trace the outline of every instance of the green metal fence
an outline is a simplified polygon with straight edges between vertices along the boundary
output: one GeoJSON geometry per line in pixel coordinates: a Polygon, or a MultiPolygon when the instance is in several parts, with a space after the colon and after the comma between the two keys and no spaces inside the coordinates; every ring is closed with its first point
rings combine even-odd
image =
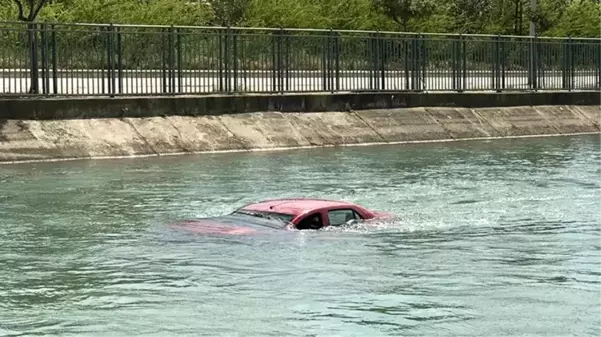
{"type": "Polygon", "coordinates": [[[599,90],[601,81],[601,39],[539,38],[508,36],[419,34],[385,32],[318,30],[116,25],[0,23],[0,95],[34,95],[85,96],[154,95],[254,93],[374,91],[474,91],[541,90],[599,90]]]}

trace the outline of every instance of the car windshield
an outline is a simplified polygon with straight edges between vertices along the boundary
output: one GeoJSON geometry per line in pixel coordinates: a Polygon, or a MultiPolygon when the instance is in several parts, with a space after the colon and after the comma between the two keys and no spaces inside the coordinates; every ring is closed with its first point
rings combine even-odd
{"type": "Polygon", "coordinates": [[[284,223],[284,225],[292,221],[293,217],[292,215],[281,213],[274,212],[256,211],[244,210],[240,209],[233,212],[233,214],[237,214],[248,215],[260,218],[278,220],[284,223]]]}

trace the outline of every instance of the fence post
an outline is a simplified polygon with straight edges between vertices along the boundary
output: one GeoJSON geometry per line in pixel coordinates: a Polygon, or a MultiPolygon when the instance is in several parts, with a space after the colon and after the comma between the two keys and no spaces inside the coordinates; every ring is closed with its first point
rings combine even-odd
{"type": "Polygon", "coordinates": [[[418,48],[418,41],[416,37],[417,36],[413,36],[411,43],[411,90],[413,91],[417,90],[416,88],[417,76],[416,72],[417,70],[418,48]]]}
{"type": "Polygon", "coordinates": [[[465,36],[461,35],[462,59],[461,69],[462,73],[462,79],[461,92],[465,91],[467,87],[467,49],[465,36]]]}
{"type": "Polygon", "coordinates": [[[457,39],[453,37],[451,47],[452,45],[452,62],[451,60],[452,66],[452,89],[455,91],[459,90],[458,89],[458,79],[459,73],[458,69],[459,61],[459,49],[458,45],[459,43],[457,39]]]}
{"type": "Polygon", "coordinates": [[[232,64],[233,70],[233,92],[237,92],[238,90],[238,63],[239,59],[238,52],[238,33],[235,29],[231,31],[232,35],[232,43],[233,51],[232,58],[233,66],[232,64]]]}
{"type": "Polygon", "coordinates": [[[123,55],[122,36],[121,29],[118,25],[116,28],[117,44],[117,66],[118,88],[118,93],[121,94],[123,93],[123,55]]]}
{"type": "Polygon", "coordinates": [[[109,96],[114,98],[115,88],[115,64],[114,55],[115,57],[114,48],[114,41],[113,37],[114,33],[114,27],[112,23],[107,30],[107,36],[108,70],[108,74],[109,96]]]}
{"type": "Polygon", "coordinates": [[[325,84],[324,91],[331,91],[331,38],[330,34],[331,32],[331,28],[330,31],[323,33],[325,34],[324,41],[324,61],[324,70],[325,78],[324,76],[325,84]]]}
{"type": "Polygon", "coordinates": [[[175,94],[175,80],[176,82],[175,73],[175,66],[174,43],[173,39],[174,31],[174,27],[172,24],[168,29],[167,40],[168,38],[168,54],[169,70],[168,68],[169,76],[169,91],[171,94],[175,94]]]}
{"type": "Polygon", "coordinates": [[[321,51],[323,52],[321,54],[322,58],[321,67],[322,87],[322,91],[326,91],[328,90],[327,85],[327,57],[328,39],[327,34],[324,38],[323,36],[321,51]]]}
{"type": "Polygon", "coordinates": [[[58,77],[57,79],[58,66],[56,40],[56,32],[54,23],[51,27],[51,46],[52,52],[51,50],[52,55],[53,83],[53,92],[55,95],[58,94],[58,77]]]}
{"type": "Polygon", "coordinates": [[[501,59],[500,52],[500,36],[498,35],[494,37],[494,38],[493,65],[493,88],[494,88],[496,92],[501,92],[500,87],[500,57],[501,59]]]}
{"type": "Polygon", "coordinates": [[[501,82],[501,91],[505,89],[506,87],[506,43],[507,41],[505,37],[501,37],[500,48],[500,68],[501,74],[500,72],[501,82]]]}
{"type": "Polygon", "coordinates": [[[454,46],[453,51],[453,90],[458,92],[462,92],[465,90],[467,78],[467,74],[466,70],[467,66],[467,58],[466,43],[465,39],[462,34],[459,34],[458,39],[455,39],[453,45],[454,46]]]}
{"type": "Polygon", "coordinates": [[[597,49],[597,56],[596,60],[597,70],[597,80],[596,87],[597,89],[601,89],[601,44],[597,44],[598,48],[597,49]]]}
{"type": "Polygon", "coordinates": [[[340,91],[340,32],[336,31],[334,34],[334,47],[335,69],[335,76],[336,82],[335,87],[335,91],[340,91]]]}
{"type": "Polygon", "coordinates": [[[545,77],[545,68],[543,64],[545,51],[545,47],[546,45],[542,43],[540,37],[536,37],[535,42],[535,66],[536,82],[537,90],[543,89],[546,84],[545,77]]]}
{"type": "Polygon", "coordinates": [[[420,76],[420,91],[421,91],[427,90],[427,73],[428,55],[426,45],[427,47],[427,42],[428,40],[426,36],[420,34],[420,49],[421,61],[420,76]]]}
{"type": "Polygon", "coordinates": [[[182,68],[183,60],[183,52],[182,41],[183,39],[181,29],[177,27],[176,32],[176,43],[177,65],[177,93],[184,94],[183,87],[183,72],[182,68]]]}
{"type": "Polygon", "coordinates": [[[329,44],[328,50],[329,54],[329,70],[328,68],[329,76],[329,88],[332,93],[336,91],[336,85],[337,81],[336,74],[336,63],[337,59],[336,52],[336,39],[335,32],[331,28],[328,34],[329,44]]]}
{"type": "Polygon", "coordinates": [[[272,92],[278,92],[277,87],[277,82],[279,78],[278,73],[279,75],[279,63],[278,65],[279,56],[278,58],[279,38],[280,31],[275,31],[271,34],[272,38],[272,53],[271,51],[272,59],[272,92]]]}
{"type": "Polygon", "coordinates": [[[49,92],[49,78],[48,74],[49,70],[48,59],[48,51],[47,24],[43,23],[41,25],[42,29],[41,30],[41,42],[42,48],[41,52],[42,62],[42,93],[46,96],[49,92]]]}
{"type": "Polygon", "coordinates": [[[570,71],[569,73],[570,57],[570,46],[571,38],[568,38],[567,41],[564,41],[563,45],[562,70],[562,89],[565,90],[569,90],[570,85],[569,84],[570,82],[569,77],[570,71]]]}
{"type": "MultiPolygon", "coordinates": [[[[217,77],[218,87],[218,92],[222,93],[223,91],[223,49],[222,34],[222,30],[218,28],[217,33],[217,42],[218,46],[217,47],[218,53],[216,63],[217,67],[218,79],[217,77]]],[[[210,74],[210,70],[208,70],[208,74],[210,74]]]]}
{"type": "Polygon", "coordinates": [[[406,36],[403,39],[404,59],[404,66],[405,86],[405,90],[409,90],[410,88],[410,83],[409,85],[410,80],[409,71],[410,73],[409,60],[410,60],[409,43],[406,36]]]}
{"type": "Polygon", "coordinates": [[[422,74],[421,74],[423,58],[422,51],[422,35],[418,33],[415,43],[415,54],[414,71],[415,75],[414,84],[415,82],[414,90],[418,91],[422,91],[422,74]]]}
{"type": "Polygon", "coordinates": [[[225,39],[224,44],[224,66],[225,78],[223,79],[225,82],[225,86],[224,91],[231,94],[230,72],[230,27],[226,27],[224,39],[225,39]]]}
{"type": "Polygon", "coordinates": [[[279,92],[283,93],[286,89],[284,87],[284,78],[288,79],[287,75],[284,74],[284,70],[285,54],[287,57],[287,46],[285,46],[284,41],[285,31],[281,28],[280,28],[278,40],[278,80],[279,92]]]}
{"type": "Polygon", "coordinates": [[[284,90],[289,92],[290,88],[290,72],[289,74],[290,66],[290,49],[291,51],[290,44],[290,33],[282,29],[282,33],[284,41],[284,68],[285,72],[283,76],[284,76],[285,80],[285,86],[284,90]]]}
{"type": "MultiPolygon", "coordinates": [[[[373,38],[372,33],[368,33],[366,39],[366,44],[367,50],[366,59],[367,63],[366,68],[368,79],[369,90],[373,90],[374,86],[373,81],[373,58],[374,60],[373,51],[373,38]]],[[[360,83],[361,74],[360,71],[357,75],[357,79],[360,83]]]]}
{"type": "Polygon", "coordinates": [[[162,45],[161,52],[162,50],[161,56],[162,54],[161,60],[162,82],[162,89],[163,93],[167,93],[167,85],[168,81],[167,72],[167,64],[168,54],[166,57],[166,53],[168,53],[168,49],[165,45],[165,28],[160,29],[161,43],[161,47],[162,45]]]}
{"type": "Polygon", "coordinates": [[[575,75],[575,59],[574,54],[575,44],[573,41],[571,35],[569,38],[569,45],[570,51],[569,56],[570,54],[570,68],[569,66],[570,72],[570,81],[569,85],[570,91],[574,89],[575,75]]]}
{"type": "Polygon", "coordinates": [[[537,91],[538,87],[538,76],[536,67],[538,60],[537,55],[538,47],[537,49],[538,40],[536,36],[530,38],[530,47],[529,64],[530,82],[532,90],[537,91]]]}
{"type": "Polygon", "coordinates": [[[383,33],[382,35],[380,32],[378,41],[379,41],[378,45],[379,53],[379,64],[381,75],[381,79],[380,90],[385,92],[386,88],[386,77],[387,79],[386,72],[386,48],[385,48],[387,41],[383,33]]]}
{"type": "Polygon", "coordinates": [[[231,93],[230,72],[230,57],[229,53],[230,37],[231,32],[230,31],[230,27],[228,26],[225,33],[224,50],[225,63],[224,67],[225,77],[225,90],[227,93],[231,93]]]}

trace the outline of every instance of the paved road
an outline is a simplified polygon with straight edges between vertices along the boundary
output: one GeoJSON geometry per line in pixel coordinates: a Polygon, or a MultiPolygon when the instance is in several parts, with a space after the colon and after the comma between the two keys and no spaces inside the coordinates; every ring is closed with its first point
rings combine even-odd
{"type": "MultiPolygon", "coordinates": [[[[338,80],[332,79],[326,84],[321,76],[284,78],[282,83],[283,87],[275,89],[293,92],[308,91],[345,91],[374,90],[381,89],[381,79],[375,81],[366,76],[360,77],[353,75],[341,76],[338,80]]],[[[106,77],[61,77],[57,79],[57,95],[97,95],[108,94],[111,81],[106,77]]],[[[193,76],[189,74],[180,80],[174,79],[175,93],[215,93],[227,91],[226,81],[216,76],[193,76]]],[[[125,77],[115,80],[117,93],[134,95],[155,94],[162,94],[165,86],[163,79],[157,76],[139,77],[125,77]]],[[[236,82],[230,78],[230,91],[249,92],[270,92],[274,90],[274,83],[271,73],[265,76],[244,77],[241,73],[236,82]]],[[[0,94],[15,94],[26,93],[30,86],[29,78],[7,76],[0,71],[0,94]]],[[[494,90],[494,84],[490,73],[473,75],[459,80],[464,86],[463,90],[494,90]]],[[[425,86],[420,89],[433,91],[454,90],[452,76],[431,76],[417,81],[425,86]]],[[[586,74],[577,74],[572,81],[574,89],[594,89],[599,87],[599,77],[591,72],[586,74]]],[[[505,77],[504,88],[509,89],[530,89],[527,73],[514,73],[505,77]]],[[[404,75],[384,77],[384,90],[404,90],[411,87],[411,77],[407,83],[404,75]]],[[[562,78],[560,74],[539,77],[539,89],[562,89],[562,78]]],[[[54,93],[53,79],[49,80],[49,92],[54,93]]],[[[166,81],[166,89],[169,93],[169,81],[166,81]]],[[[43,86],[40,79],[40,91],[43,86]]]]}

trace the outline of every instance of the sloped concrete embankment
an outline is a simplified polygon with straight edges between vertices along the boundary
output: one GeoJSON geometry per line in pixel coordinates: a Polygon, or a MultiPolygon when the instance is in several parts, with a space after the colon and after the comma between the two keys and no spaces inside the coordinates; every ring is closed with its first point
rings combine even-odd
{"type": "Polygon", "coordinates": [[[527,106],[492,108],[408,108],[343,112],[286,113],[274,112],[252,113],[208,116],[173,116],[138,118],[109,118],[53,120],[0,120],[0,162],[29,161],[76,158],[90,158],[208,152],[215,151],[237,151],[316,146],[334,146],[373,143],[393,143],[419,141],[454,140],[477,138],[497,138],[521,136],[553,135],[600,132],[601,111],[598,106],[583,105],[579,106],[527,106]]]}

